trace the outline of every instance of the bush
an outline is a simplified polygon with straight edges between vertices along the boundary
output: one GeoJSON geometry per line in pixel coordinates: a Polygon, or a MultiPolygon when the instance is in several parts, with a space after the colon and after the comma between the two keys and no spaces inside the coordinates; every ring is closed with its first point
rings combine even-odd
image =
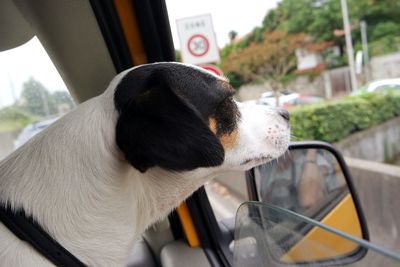
{"type": "Polygon", "coordinates": [[[34,117],[20,109],[21,108],[13,107],[5,107],[7,108],[0,109],[0,130],[2,131],[6,131],[19,129],[30,123],[34,120],[34,117]]]}
{"type": "Polygon", "coordinates": [[[400,115],[400,93],[368,94],[361,96],[343,98],[345,99],[325,103],[295,108],[290,110],[291,118],[291,124],[293,136],[295,140],[321,140],[331,142],[340,140],[355,132],[369,128],[384,122],[390,119],[400,115]]]}

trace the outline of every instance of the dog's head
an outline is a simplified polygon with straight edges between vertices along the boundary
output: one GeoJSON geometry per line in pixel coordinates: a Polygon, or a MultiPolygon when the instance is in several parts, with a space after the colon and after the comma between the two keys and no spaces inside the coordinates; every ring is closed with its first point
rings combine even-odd
{"type": "Polygon", "coordinates": [[[289,141],[289,134],[288,113],[281,110],[271,109],[264,106],[244,105],[233,101],[234,90],[227,80],[195,66],[177,63],[156,63],[137,67],[124,73],[115,89],[114,103],[119,115],[116,130],[116,142],[128,161],[137,169],[142,172],[154,166],[174,171],[187,171],[202,167],[220,167],[228,169],[248,169],[254,166],[268,161],[281,155],[287,148],[289,141]]]}

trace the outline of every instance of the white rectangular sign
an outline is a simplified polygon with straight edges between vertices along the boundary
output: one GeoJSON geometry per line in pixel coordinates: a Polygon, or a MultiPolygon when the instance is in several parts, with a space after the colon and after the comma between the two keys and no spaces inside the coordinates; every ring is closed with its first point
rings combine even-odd
{"type": "Polygon", "coordinates": [[[182,56],[182,61],[185,63],[197,64],[198,65],[216,62],[220,60],[218,48],[213,27],[211,15],[209,14],[204,15],[180,19],[176,21],[182,56]]]}

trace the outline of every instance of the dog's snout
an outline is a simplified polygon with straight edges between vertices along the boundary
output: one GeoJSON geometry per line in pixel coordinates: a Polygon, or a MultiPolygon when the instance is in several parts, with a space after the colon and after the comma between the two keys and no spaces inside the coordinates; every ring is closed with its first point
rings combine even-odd
{"type": "Polygon", "coordinates": [[[288,121],[290,120],[290,116],[289,112],[285,109],[278,109],[278,114],[284,118],[284,119],[288,121]]]}

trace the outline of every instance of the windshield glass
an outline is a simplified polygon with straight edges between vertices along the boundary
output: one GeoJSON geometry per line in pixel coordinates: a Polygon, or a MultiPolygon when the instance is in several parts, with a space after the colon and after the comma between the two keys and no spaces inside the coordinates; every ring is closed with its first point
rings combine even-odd
{"type": "Polygon", "coordinates": [[[339,266],[351,263],[351,266],[397,266],[400,262],[400,255],[376,246],[364,240],[360,239],[288,210],[268,204],[257,202],[244,202],[237,211],[236,220],[234,250],[234,266],[282,266],[282,264],[290,264],[290,266],[339,266]]]}

